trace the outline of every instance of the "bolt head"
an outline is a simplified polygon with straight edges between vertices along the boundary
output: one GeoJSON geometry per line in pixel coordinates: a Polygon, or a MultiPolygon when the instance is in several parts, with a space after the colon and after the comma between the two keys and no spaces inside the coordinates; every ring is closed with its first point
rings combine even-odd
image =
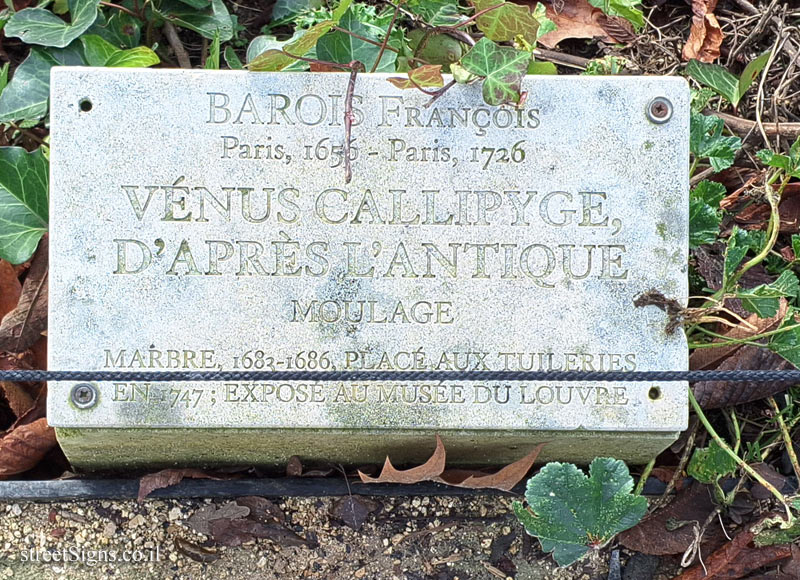
{"type": "Polygon", "coordinates": [[[655,97],[649,104],[647,110],[647,116],[650,121],[657,124],[661,124],[666,122],[671,118],[673,110],[671,102],[667,99],[663,97],[655,97]]]}
{"type": "Polygon", "coordinates": [[[74,386],[71,392],[71,399],[73,404],[77,407],[83,409],[91,408],[97,403],[98,397],[98,393],[96,387],[89,383],[81,383],[74,386]]]}

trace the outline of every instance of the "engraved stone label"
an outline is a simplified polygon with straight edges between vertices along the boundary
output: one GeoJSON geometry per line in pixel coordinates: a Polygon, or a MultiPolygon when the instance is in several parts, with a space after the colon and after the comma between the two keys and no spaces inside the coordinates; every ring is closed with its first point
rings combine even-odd
{"type": "MultiPolygon", "coordinates": [[[[485,106],[478,86],[456,86],[428,107],[426,94],[395,89],[382,74],[357,76],[349,152],[353,179],[344,183],[346,74],[54,68],[52,75],[50,370],[382,370],[386,371],[531,370],[637,371],[687,369],[684,334],[666,332],[667,315],[656,307],[634,307],[636,297],[652,288],[685,303],[687,295],[688,207],[688,90],[683,79],[644,77],[529,77],[522,86],[528,95],[521,109],[485,106]],[[661,124],[647,119],[648,103],[660,96],[672,103],[672,118],[661,124]]],[[[629,382],[423,381],[96,382],[92,406],[76,406],[70,395],[76,383],[51,383],[48,415],[71,461],[87,467],[134,464],[270,462],[295,453],[346,461],[373,460],[390,451],[410,457],[441,433],[453,462],[498,462],[544,440],[546,458],[587,459],[601,453],[641,460],[663,448],[686,424],[686,384],[629,382]]]]}

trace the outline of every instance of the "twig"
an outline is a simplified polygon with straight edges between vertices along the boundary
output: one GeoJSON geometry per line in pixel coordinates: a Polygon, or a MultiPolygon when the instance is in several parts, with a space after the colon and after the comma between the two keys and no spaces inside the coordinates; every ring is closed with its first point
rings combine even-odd
{"type": "Polygon", "coordinates": [[[634,495],[641,495],[644,488],[645,483],[653,469],[655,465],[656,458],[654,456],[648,463],[645,467],[641,475],[634,491],[634,495]]]}
{"type": "Polygon", "coordinates": [[[169,43],[173,50],[181,68],[191,69],[192,67],[190,59],[188,54],[182,43],[174,26],[170,21],[165,20],[163,29],[169,43]]]}
{"type": "MultiPolygon", "coordinates": [[[[744,11],[753,16],[761,15],[761,10],[747,0],[734,0],[744,11]]],[[[786,51],[790,56],[792,60],[797,60],[800,56],[798,49],[791,41],[787,41],[786,51]]],[[[776,16],[771,16],[771,22],[778,27],[782,27],[784,23],[776,16]]]]}
{"type": "Polygon", "coordinates": [[[655,511],[664,504],[680,478],[692,454],[694,443],[698,429],[699,422],[695,421],[687,438],[681,458],[677,467],[660,498],[656,499],[652,504],[651,511],[655,511]]]}
{"type": "Polygon", "coordinates": [[[388,45],[389,40],[391,32],[399,12],[399,7],[400,6],[396,7],[391,20],[389,24],[382,44],[380,50],[374,63],[369,73],[374,73],[378,67],[381,60],[388,45]]]}
{"type": "Polygon", "coordinates": [[[139,20],[144,20],[142,16],[124,6],[104,1],[100,1],[99,4],[105,7],[117,9],[139,20]]]}
{"type": "Polygon", "coordinates": [[[783,42],[789,37],[783,37],[782,29],[777,36],[764,70],[762,72],[758,88],[755,111],[757,124],[765,143],[766,147],[772,150],[772,146],[764,129],[763,122],[761,116],[762,108],[764,97],[764,86],[767,76],[776,56],[780,52],[783,42]]]}
{"type": "Polygon", "coordinates": [[[787,453],[793,468],[796,477],[800,482],[800,466],[794,447],[792,439],[786,424],[783,418],[781,410],[773,397],[769,397],[768,401],[771,407],[774,412],[783,437],[787,453]]]}
{"type": "Polygon", "coordinates": [[[701,181],[702,181],[716,172],[713,167],[708,167],[699,173],[691,177],[690,182],[690,186],[694,186],[701,181]]]}
{"type": "MultiPolygon", "coordinates": [[[[335,31],[341,32],[358,39],[378,47],[383,47],[384,43],[379,42],[361,35],[354,33],[353,32],[338,26],[333,26],[331,29],[335,31]]],[[[386,44],[385,48],[391,51],[399,54],[401,52],[399,50],[386,44]]]]}
{"type": "Polygon", "coordinates": [[[422,91],[432,96],[430,100],[423,105],[424,108],[428,108],[437,100],[445,94],[449,89],[453,87],[456,83],[455,78],[441,88],[436,91],[432,92],[422,91]]]}
{"type": "MultiPolygon", "coordinates": [[[[745,135],[758,126],[756,122],[728,114],[706,109],[703,114],[715,115],[721,118],[726,124],[732,132],[741,135],[745,135]]],[[[800,136],[800,123],[763,123],[763,128],[765,133],[770,136],[775,135],[780,135],[789,139],[794,139],[800,136]]]]}
{"type": "Polygon", "coordinates": [[[349,184],[352,178],[352,173],[350,155],[351,128],[354,117],[352,109],[352,104],[357,74],[361,63],[357,61],[352,61],[349,65],[351,69],[345,101],[345,110],[344,114],[345,134],[343,147],[345,174],[345,183],[349,184]]]}
{"type": "Polygon", "coordinates": [[[757,472],[745,461],[735,453],[724,440],[718,434],[711,424],[694,396],[690,387],[688,393],[689,401],[697,416],[709,434],[721,449],[733,459],[740,468],[766,488],[781,504],[785,508],[788,520],[793,521],[794,517],[784,496],[769,482],[757,472]]]}
{"type": "Polygon", "coordinates": [[[482,16],[487,13],[503,6],[504,6],[504,2],[496,5],[488,7],[484,9],[477,12],[467,19],[458,23],[458,24],[451,26],[454,28],[462,27],[468,24],[482,16]]]}
{"type": "Polygon", "coordinates": [[[540,57],[544,60],[558,64],[582,70],[585,70],[590,59],[580,57],[542,48],[536,48],[533,52],[534,56],[540,57]]]}

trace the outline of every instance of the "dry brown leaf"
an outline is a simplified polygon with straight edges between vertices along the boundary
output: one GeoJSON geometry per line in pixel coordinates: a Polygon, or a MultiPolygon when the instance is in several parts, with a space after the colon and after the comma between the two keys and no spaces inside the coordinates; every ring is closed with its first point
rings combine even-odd
{"type": "Polygon", "coordinates": [[[723,35],[720,25],[713,12],[717,4],[717,0],[692,0],[692,24],[689,36],[683,50],[683,60],[697,59],[702,62],[711,63],[719,57],[720,49],[723,39],[723,35]]]}
{"type": "Polygon", "coordinates": [[[36,466],[41,460],[56,444],[55,430],[48,425],[44,417],[30,423],[13,428],[0,440],[0,478],[24,472],[36,466]]]}
{"type": "Polygon", "coordinates": [[[436,437],[436,448],[431,458],[422,465],[411,469],[400,471],[394,468],[388,456],[387,455],[382,471],[376,479],[366,475],[359,470],[358,473],[363,483],[394,483],[411,484],[426,481],[433,481],[443,473],[445,467],[446,453],[444,446],[438,434],[436,437]]]}
{"type": "MultiPolygon", "coordinates": [[[[694,522],[701,524],[715,508],[709,486],[695,482],[682,492],[666,507],[653,513],[637,525],[621,533],[618,537],[620,543],[628,549],[652,555],[661,555],[682,554],[695,540],[694,522]],[[672,529],[674,524],[684,523],[672,529]]],[[[704,536],[702,546],[704,555],[720,546],[725,540],[720,527],[710,527],[704,536]]]]}
{"type": "Polygon", "coordinates": [[[453,486],[474,489],[497,489],[505,491],[509,491],[523,479],[534,463],[545,443],[536,446],[528,455],[492,474],[485,474],[480,472],[465,470],[445,470],[435,481],[453,486]]]}
{"type": "MultiPolygon", "coordinates": [[[[768,397],[785,390],[797,381],[749,382],[703,381],[692,384],[693,393],[703,409],[713,409],[742,404],[768,397]]],[[[743,345],[716,367],[717,370],[784,370],[791,366],[789,362],[775,353],[765,348],[748,345],[743,345]]]]}
{"type": "Polygon", "coordinates": [[[21,286],[15,270],[10,263],[0,259],[0,320],[17,306],[21,293],[21,286]]]}
{"type": "MultiPolygon", "coordinates": [[[[727,340],[740,340],[777,329],[788,310],[788,303],[784,298],[780,298],[779,310],[776,316],[768,318],[760,318],[755,314],[750,315],[746,320],[750,328],[741,324],[723,333],[727,340]]],[[[708,348],[696,349],[690,356],[690,370],[705,370],[717,368],[722,361],[732,355],[736,350],[740,349],[742,345],[730,345],[717,348],[708,348]]],[[[723,339],[714,339],[718,342],[723,339]]]]}
{"type": "Polygon", "coordinates": [[[44,235],[33,258],[32,264],[24,283],[19,301],[15,309],[10,312],[5,316],[0,324],[0,351],[19,353],[26,350],[38,340],[47,326],[48,291],[47,287],[48,271],[48,238],[44,235]]]}
{"type": "MultiPolygon", "coordinates": [[[[557,29],[542,36],[538,41],[542,45],[548,48],[554,48],[560,41],[570,38],[597,38],[605,42],[625,42],[623,38],[617,38],[614,33],[622,27],[616,22],[610,23],[602,11],[590,5],[587,0],[563,0],[565,1],[552,4],[546,4],[546,16],[556,24],[557,29]]],[[[533,7],[538,3],[534,1],[520,2],[533,7]]]]}
{"type": "Polygon", "coordinates": [[[15,418],[18,418],[28,411],[33,405],[34,400],[26,390],[17,383],[4,381],[0,381],[0,397],[5,398],[11,410],[14,414],[15,418]]]}
{"type": "Polygon", "coordinates": [[[216,480],[221,478],[209,474],[200,469],[192,468],[187,468],[183,469],[167,469],[151,474],[143,476],[140,480],[139,490],[137,498],[139,502],[143,501],[147,496],[155,490],[175,485],[185,478],[208,479],[212,479],[216,480]]]}
{"type": "Polygon", "coordinates": [[[678,580],[715,580],[743,578],[753,571],[778,561],[792,556],[791,544],[768,546],[757,548],[751,544],[755,534],[750,530],[741,531],[731,542],[726,543],[703,562],[694,566],[675,578],[678,580]]]}

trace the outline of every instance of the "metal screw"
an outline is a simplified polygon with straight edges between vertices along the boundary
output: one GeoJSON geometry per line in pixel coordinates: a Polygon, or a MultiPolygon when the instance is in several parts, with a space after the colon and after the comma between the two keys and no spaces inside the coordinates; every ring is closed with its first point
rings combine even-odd
{"type": "Polygon", "coordinates": [[[649,103],[647,110],[647,116],[650,121],[657,124],[662,124],[667,122],[671,118],[673,111],[672,103],[667,99],[663,97],[657,97],[649,103]]]}
{"type": "Polygon", "coordinates": [[[79,383],[72,388],[71,395],[71,400],[75,406],[81,409],[87,409],[93,407],[98,402],[98,393],[96,387],[89,383],[79,383]]]}

